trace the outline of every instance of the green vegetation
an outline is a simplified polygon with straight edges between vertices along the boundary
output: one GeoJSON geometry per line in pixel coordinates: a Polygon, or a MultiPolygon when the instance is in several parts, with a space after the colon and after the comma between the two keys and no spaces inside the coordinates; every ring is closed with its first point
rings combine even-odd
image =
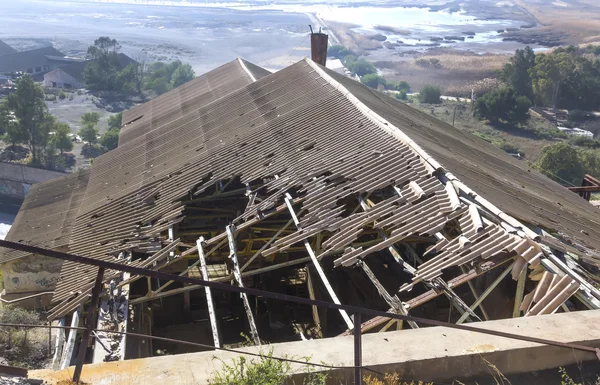
{"type": "MultiPolygon", "coordinates": [[[[14,327],[0,327],[0,356],[6,359],[9,365],[17,366],[32,369],[37,369],[42,368],[49,355],[48,338],[48,331],[44,328],[35,329],[14,327]]],[[[23,309],[18,307],[6,306],[0,307],[0,323],[42,325],[43,322],[37,312],[23,309]]]]}
{"type": "Polygon", "coordinates": [[[376,74],[367,74],[362,77],[361,80],[362,83],[372,88],[376,89],[381,85],[385,86],[386,85],[386,81],[383,77],[376,74]]]}
{"type": "Polygon", "coordinates": [[[144,83],[143,88],[146,90],[152,90],[155,94],[160,95],[173,89],[193,79],[195,75],[193,70],[189,64],[184,64],[180,61],[176,61],[169,64],[161,62],[151,64],[149,68],[149,73],[144,83]]]}
{"type": "Polygon", "coordinates": [[[505,65],[501,72],[500,76],[501,80],[512,88],[517,95],[522,95],[528,98],[532,102],[534,101],[534,97],[530,73],[535,64],[535,52],[528,46],[524,49],[518,49],[513,57],[511,58],[509,63],[505,65]]]}
{"type": "Polygon", "coordinates": [[[134,94],[149,90],[159,95],[179,86],[193,79],[195,75],[191,66],[178,61],[168,64],[160,62],[148,65],[143,57],[123,68],[119,53],[121,46],[116,40],[108,37],[100,37],[88,49],[88,56],[95,60],[87,65],[84,72],[84,77],[87,87],[94,91],[112,91],[123,94],[134,94]]]}
{"type": "Polygon", "coordinates": [[[73,143],[68,135],[72,132],[70,128],[67,124],[57,124],[55,128],[54,132],[50,140],[50,145],[59,150],[60,150],[61,154],[66,151],[71,151],[73,148],[73,143]]]}
{"type": "MultiPolygon", "coordinates": [[[[583,385],[587,384],[592,385],[592,383],[591,382],[579,383],[575,382],[568,374],[565,368],[563,367],[562,367],[558,369],[561,377],[561,381],[560,385],[583,385]]],[[[600,385],[600,375],[598,375],[597,378],[593,384],[594,385],[600,385]]]]}
{"type": "Polygon", "coordinates": [[[83,115],[81,119],[82,125],[86,125],[90,124],[92,125],[96,125],[100,122],[100,117],[99,113],[95,112],[88,112],[83,115]]]}
{"type": "Polygon", "coordinates": [[[62,135],[70,130],[62,125],[48,112],[48,108],[44,99],[44,93],[41,87],[35,84],[30,76],[26,75],[17,81],[17,91],[10,94],[4,103],[0,104],[0,131],[3,141],[12,145],[25,144],[31,153],[30,165],[34,166],[60,170],[64,168],[64,162],[57,158],[56,150],[68,150],[68,146],[63,143],[62,135]],[[55,139],[57,135],[61,137],[55,139]]]}
{"type": "Polygon", "coordinates": [[[120,130],[122,125],[122,113],[118,113],[108,118],[108,131],[101,136],[100,140],[100,144],[107,150],[112,150],[118,147],[118,143],[120,130]]]}
{"type": "Polygon", "coordinates": [[[353,73],[361,77],[370,74],[376,74],[377,71],[374,65],[370,62],[364,59],[358,59],[353,55],[346,55],[343,61],[346,68],[353,73]]]}
{"type": "Polygon", "coordinates": [[[421,103],[432,104],[437,104],[441,103],[441,97],[442,93],[441,88],[436,86],[430,85],[425,85],[419,93],[418,98],[421,103]]]}
{"type": "Polygon", "coordinates": [[[336,59],[344,60],[345,57],[354,54],[349,50],[345,47],[341,45],[334,45],[328,48],[328,56],[338,58],[336,59]]]}
{"type": "Polygon", "coordinates": [[[595,176],[600,176],[600,152],[593,150],[576,148],[565,142],[561,142],[544,148],[538,160],[535,165],[539,170],[550,178],[562,184],[580,185],[582,179],[586,173],[595,176]]]}
{"type": "Polygon", "coordinates": [[[475,115],[483,119],[487,119],[495,123],[502,121],[511,124],[517,124],[526,122],[529,118],[529,110],[531,107],[531,102],[526,96],[520,95],[514,90],[507,87],[503,87],[486,94],[477,100],[475,104],[475,115]]]}
{"type": "Polygon", "coordinates": [[[417,381],[419,382],[412,381],[410,382],[402,381],[398,373],[391,374],[387,372],[382,379],[372,375],[368,375],[364,376],[363,380],[366,385],[433,385],[433,382],[429,382],[417,381]]]}
{"type": "MultiPolygon", "coordinates": [[[[214,373],[212,377],[209,381],[209,385],[294,385],[295,383],[292,379],[293,372],[289,362],[279,360],[273,357],[273,351],[272,349],[266,354],[262,354],[258,360],[248,359],[244,356],[234,359],[231,364],[224,363],[223,369],[214,373]]],[[[302,385],[326,385],[327,373],[313,373],[310,370],[308,365],[302,385]]],[[[305,359],[307,363],[310,360],[305,359]]]]}

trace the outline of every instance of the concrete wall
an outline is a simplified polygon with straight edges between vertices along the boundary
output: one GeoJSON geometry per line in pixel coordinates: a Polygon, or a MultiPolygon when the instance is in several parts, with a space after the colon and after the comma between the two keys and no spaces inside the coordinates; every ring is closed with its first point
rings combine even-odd
{"type": "MultiPolygon", "coordinates": [[[[4,285],[4,290],[2,293],[1,298],[6,301],[12,301],[43,293],[52,292],[55,288],[60,276],[60,273],[63,261],[39,255],[30,255],[7,263],[2,266],[2,270],[4,285]]],[[[16,305],[27,308],[39,308],[47,306],[52,296],[51,295],[36,296],[30,299],[16,302],[16,305]]]]}
{"type": "Polygon", "coordinates": [[[0,162],[0,199],[5,198],[16,200],[24,200],[32,184],[42,182],[65,175],[65,173],[35,168],[17,164],[0,162]]]}
{"type": "MultiPolygon", "coordinates": [[[[494,365],[504,374],[524,373],[567,366],[578,362],[598,359],[594,354],[482,334],[438,327],[369,334],[363,336],[363,364],[381,372],[400,373],[401,377],[427,381],[443,381],[449,383],[458,378],[490,375],[490,368],[485,360],[494,365]]],[[[214,371],[222,369],[224,364],[228,364],[239,355],[229,352],[213,351],[88,365],[83,368],[82,381],[93,384],[129,384],[160,385],[190,382],[199,385],[207,384],[214,371]]],[[[483,329],[494,330],[564,342],[575,343],[592,347],[600,347],[600,310],[596,310],[477,323],[471,325],[483,329]]],[[[353,366],[353,335],[326,339],[274,344],[263,348],[251,347],[239,349],[246,352],[265,353],[272,349],[273,356],[301,359],[308,356],[312,362],[343,366],[353,366]]],[[[70,378],[73,368],[57,372],[30,371],[30,377],[44,379],[51,383],[70,378]]],[[[329,384],[353,384],[352,369],[330,371],[329,384]]],[[[305,366],[294,364],[293,368],[301,373],[305,366]]]]}
{"type": "Polygon", "coordinates": [[[44,86],[50,88],[54,87],[61,88],[66,88],[65,84],[70,84],[73,89],[81,88],[83,86],[77,82],[77,80],[59,68],[48,73],[44,77],[44,86]],[[57,84],[54,86],[53,82],[57,84]]]}

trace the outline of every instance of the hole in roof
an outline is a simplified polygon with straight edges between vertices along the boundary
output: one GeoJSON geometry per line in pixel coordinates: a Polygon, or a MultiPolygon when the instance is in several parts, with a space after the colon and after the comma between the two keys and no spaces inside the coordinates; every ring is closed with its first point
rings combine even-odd
{"type": "Polygon", "coordinates": [[[265,156],[265,159],[269,159],[275,156],[275,153],[273,152],[265,156]]]}

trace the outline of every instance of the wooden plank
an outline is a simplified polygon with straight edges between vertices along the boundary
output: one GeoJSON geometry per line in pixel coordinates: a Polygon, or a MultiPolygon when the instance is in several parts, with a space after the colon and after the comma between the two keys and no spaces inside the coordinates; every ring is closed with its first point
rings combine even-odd
{"type": "MultiPolygon", "coordinates": [[[[339,305],[341,304],[337,296],[327,278],[325,273],[320,265],[319,261],[316,256],[307,238],[302,241],[312,261],[315,268],[328,292],[333,302],[339,305]]],[[[291,215],[294,222],[298,230],[302,230],[300,224],[293,207],[292,199],[290,195],[286,193],[285,202],[291,215]]],[[[343,319],[350,330],[354,330],[354,325],[352,321],[345,310],[339,310],[340,313],[343,319]]]]}
{"type": "MultiPolygon", "coordinates": [[[[486,288],[486,289],[476,301],[469,307],[473,312],[498,285],[507,275],[511,272],[515,262],[514,262],[504,270],[494,281],[491,285],[486,288]]],[[[457,322],[457,324],[461,324],[468,316],[468,312],[464,312],[457,322]]]]}
{"type": "MultiPolygon", "coordinates": [[[[212,296],[212,292],[210,287],[205,286],[205,293],[207,301],[207,304],[211,326],[211,328],[213,335],[214,345],[217,349],[221,346],[219,337],[218,326],[212,296]]],[[[209,277],[202,243],[204,242],[204,238],[200,237],[197,241],[197,247],[201,266],[201,270],[202,276],[204,281],[209,281],[209,277]]]]}
{"type": "MultiPolygon", "coordinates": [[[[314,321],[317,332],[317,337],[322,339],[323,333],[321,327],[321,323],[319,315],[319,310],[318,306],[313,305],[312,308],[313,321],[314,321]]],[[[315,300],[315,293],[309,266],[307,264],[306,268],[307,276],[307,282],[309,297],[311,300],[315,300]]]]}
{"type": "MultiPolygon", "coordinates": [[[[475,287],[471,281],[466,282],[468,283],[469,288],[473,295],[476,300],[480,297],[481,293],[478,293],[478,292],[475,287]]],[[[486,310],[482,303],[479,307],[483,315],[485,320],[489,320],[490,319],[486,310]]],[[[467,274],[468,272],[467,268],[464,266],[460,266],[461,270],[463,274],[467,274]]]]}
{"type": "MultiPolygon", "coordinates": [[[[408,311],[397,296],[398,295],[391,296],[379,281],[375,275],[364,261],[360,261],[359,265],[377,289],[380,295],[388,304],[394,311],[403,315],[408,315],[408,311]]],[[[407,321],[411,328],[416,329],[420,327],[413,321],[407,321]]]]}
{"type": "MultiPolygon", "coordinates": [[[[71,362],[74,349],[77,332],[77,329],[70,329],[68,335],[60,365],[61,370],[69,367],[71,362]]],[[[80,316],[82,311],[82,305],[78,305],[80,306],[74,312],[72,316],[71,327],[78,327],[79,325],[80,316]]]]}
{"type": "Polygon", "coordinates": [[[278,238],[280,234],[286,230],[293,222],[293,220],[290,220],[286,225],[276,232],[276,234],[270,239],[241,267],[241,271],[244,271],[268,246],[278,238]]]}
{"type": "MultiPolygon", "coordinates": [[[[65,329],[57,329],[56,336],[54,352],[51,367],[55,371],[60,369],[61,359],[65,341],[65,329]]],[[[65,321],[64,316],[57,321],[59,326],[65,326],[65,321]]]]}
{"type": "Polygon", "coordinates": [[[513,311],[513,318],[521,317],[521,311],[520,309],[523,302],[524,293],[525,285],[527,277],[527,269],[524,269],[521,273],[517,282],[517,286],[513,311]]]}
{"type": "MultiPolygon", "coordinates": [[[[230,252],[229,258],[230,258],[233,264],[233,271],[235,279],[239,287],[243,287],[243,283],[241,273],[237,256],[237,252],[234,234],[233,225],[226,226],[226,231],[229,244],[230,252]]],[[[246,312],[250,327],[251,336],[256,345],[260,345],[261,343],[256,326],[254,319],[246,293],[241,293],[242,301],[246,312]]]]}

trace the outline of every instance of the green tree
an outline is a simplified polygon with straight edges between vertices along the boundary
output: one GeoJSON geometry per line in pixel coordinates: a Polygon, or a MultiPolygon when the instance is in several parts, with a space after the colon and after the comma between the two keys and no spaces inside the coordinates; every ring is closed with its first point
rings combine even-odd
{"type": "Polygon", "coordinates": [[[84,78],[88,87],[94,90],[115,90],[117,87],[117,76],[120,71],[120,62],[118,54],[121,47],[117,41],[108,37],[101,37],[95,40],[94,45],[89,47],[87,52],[88,56],[94,60],[87,64],[84,71],[84,78]]]}
{"type": "Polygon", "coordinates": [[[354,54],[349,50],[345,47],[341,45],[334,45],[328,48],[328,56],[330,57],[334,57],[338,59],[343,60],[346,56],[354,54]]]}
{"type": "Polygon", "coordinates": [[[171,88],[176,88],[195,78],[195,74],[192,68],[189,64],[185,64],[179,63],[179,66],[172,72],[171,79],[171,88]]]}
{"type": "Polygon", "coordinates": [[[17,81],[17,90],[8,96],[7,101],[7,106],[14,116],[16,120],[14,127],[10,127],[10,137],[9,141],[15,143],[26,143],[32,155],[32,163],[35,165],[40,165],[42,156],[48,141],[49,133],[52,128],[52,124],[44,98],[44,93],[41,87],[35,84],[29,75],[26,75],[17,81]]]}
{"type": "Polygon", "coordinates": [[[108,129],[111,130],[120,130],[122,125],[122,121],[123,113],[121,112],[108,117],[108,129]]]}
{"type": "Polygon", "coordinates": [[[170,85],[167,79],[165,78],[159,78],[154,80],[154,81],[150,83],[149,88],[153,91],[158,95],[162,95],[170,90],[170,85]]]}
{"type": "Polygon", "coordinates": [[[119,131],[115,129],[112,129],[107,131],[107,132],[103,134],[100,140],[100,144],[108,150],[112,150],[118,147],[119,135],[119,131]]]}
{"type": "Polygon", "coordinates": [[[128,93],[133,93],[137,91],[137,76],[138,66],[135,64],[130,64],[125,68],[121,71],[119,71],[116,77],[116,89],[121,92],[128,93]]]}
{"type": "Polygon", "coordinates": [[[100,120],[100,116],[98,112],[86,112],[81,118],[82,127],[83,126],[88,125],[86,124],[97,125],[98,124],[100,120]]]}
{"type": "Polygon", "coordinates": [[[526,96],[520,95],[514,90],[506,87],[495,90],[484,95],[477,100],[475,104],[475,113],[479,118],[488,119],[493,122],[504,121],[508,123],[515,124],[526,122],[529,118],[529,110],[531,107],[531,102],[526,96]]]}
{"type": "Polygon", "coordinates": [[[87,142],[91,145],[97,143],[98,139],[97,140],[98,132],[98,128],[93,124],[88,123],[88,124],[83,125],[83,127],[78,131],[78,135],[81,136],[82,139],[87,142]]]}
{"type": "Polygon", "coordinates": [[[537,55],[536,60],[536,65],[531,69],[530,74],[532,80],[533,88],[536,104],[547,105],[551,105],[554,111],[556,111],[561,91],[564,84],[568,78],[569,72],[574,71],[574,64],[571,55],[565,52],[556,52],[556,53],[537,55]]]}
{"type": "Polygon", "coordinates": [[[569,183],[575,185],[580,185],[585,173],[584,165],[578,153],[577,149],[564,142],[545,147],[542,151],[535,165],[539,170],[550,178],[562,184],[569,183]]]}
{"type": "Polygon", "coordinates": [[[385,79],[383,77],[376,74],[367,74],[362,77],[361,80],[362,83],[372,88],[376,89],[381,85],[385,85],[386,83],[385,79]]]}
{"type": "Polygon", "coordinates": [[[356,74],[361,77],[370,74],[375,74],[377,71],[374,65],[370,62],[364,59],[359,59],[354,62],[350,63],[346,62],[346,67],[352,72],[356,74]]]}
{"type": "Polygon", "coordinates": [[[409,98],[408,97],[406,90],[400,90],[395,94],[395,98],[399,100],[405,101],[409,98]]]}
{"type": "Polygon", "coordinates": [[[411,88],[410,84],[408,82],[404,81],[399,81],[398,84],[397,82],[393,88],[398,91],[405,91],[405,93],[406,93],[410,92],[411,88]]]}
{"type": "Polygon", "coordinates": [[[437,104],[441,103],[441,96],[442,92],[440,87],[431,85],[425,85],[421,90],[418,96],[420,102],[430,104],[437,104]]]}
{"type": "Polygon", "coordinates": [[[535,65],[536,56],[534,51],[528,46],[523,49],[517,49],[515,54],[503,68],[500,75],[501,80],[507,84],[519,94],[527,97],[533,102],[534,98],[532,80],[530,74],[531,70],[535,65]]]}
{"type": "Polygon", "coordinates": [[[57,123],[54,128],[54,133],[50,140],[50,144],[56,149],[60,150],[61,154],[66,151],[71,151],[73,148],[73,144],[69,136],[71,132],[70,127],[66,124],[57,123]]]}

